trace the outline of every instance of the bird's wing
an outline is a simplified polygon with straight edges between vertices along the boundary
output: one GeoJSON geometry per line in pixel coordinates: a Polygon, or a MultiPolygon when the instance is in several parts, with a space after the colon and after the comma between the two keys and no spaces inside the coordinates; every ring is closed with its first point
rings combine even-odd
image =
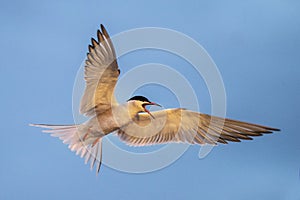
{"type": "Polygon", "coordinates": [[[247,140],[251,140],[253,136],[260,136],[265,133],[272,133],[272,131],[279,131],[279,129],[253,124],[234,120],[221,118],[182,109],[168,109],[160,111],[152,112],[153,118],[146,113],[141,113],[129,124],[121,128],[117,133],[119,137],[129,145],[136,146],[145,146],[155,144],[159,144],[171,142],[180,142],[194,144],[210,144],[215,145],[218,143],[223,143],[225,144],[229,141],[238,142],[242,139],[247,140]]]}
{"type": "Polygon", "coordinates": [[[115,51],[113,45],[109,36],[106,30],[102,24],[101,27],[101,32],[99,29],[97,32],[98,42],[93,37],[91,40],[91,45],[89,45],[89,50],[85,64],[85,75],[86,87],[81,102],[80,109],[80,113],[84,114],[88,116],[94,115],[95,108],[98,112],[102,112],[112,107],[110,106],[117,103],[114,96],[114,90],[120,71],[117,64],[115,51]]]}

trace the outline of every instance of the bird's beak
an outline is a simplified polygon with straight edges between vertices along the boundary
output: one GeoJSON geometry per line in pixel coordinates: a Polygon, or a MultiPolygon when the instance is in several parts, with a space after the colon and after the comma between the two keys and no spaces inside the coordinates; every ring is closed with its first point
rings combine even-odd
{"type": "Polygon", "coordinates": [[[145,109],[146,113],[147,112],[154,120],[155,118],[151,113],[149,110],[145,109]]]}
{"type": "Polygon", "coordinates": [[[151,113],[150,111],[145,108],[145,106],[149,105],[153,105],[157,106],[162,107],[162,106],[154,102],[148,102],[150,103],[145,103],[144,106],[145,113],[146,111],[154,120],[155,118],[151,113]]]}
{"type": "Polygon", "coordinates": [[[153,105],[157,106],[162,107],[162,106],[154,102],[151,102],[147,105],[153,105]]]}

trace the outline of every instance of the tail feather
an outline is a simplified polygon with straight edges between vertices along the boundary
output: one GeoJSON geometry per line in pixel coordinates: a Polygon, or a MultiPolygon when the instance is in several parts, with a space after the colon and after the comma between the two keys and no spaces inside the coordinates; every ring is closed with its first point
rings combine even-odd
{"type": "Polygon", "coordinates": [[[76,155],[80,155],[80,157],[85,158],[85,165],[90,161],[90,165],[91,171],[96,164],[96,174],[99,173],[102,161],[102,138],[82,138],[85,136],[88,129],[85,125],[58,125],[38,124],[28,124],[31,126],[43,128],[48,129],[41,132],[49,133],[52,137],[57,137],[62,140],[64,144],[69,144],[68,148],[72,151],[76,151],[76,155]],[[97,140],[97,143],[94,142],[97,140]]]}

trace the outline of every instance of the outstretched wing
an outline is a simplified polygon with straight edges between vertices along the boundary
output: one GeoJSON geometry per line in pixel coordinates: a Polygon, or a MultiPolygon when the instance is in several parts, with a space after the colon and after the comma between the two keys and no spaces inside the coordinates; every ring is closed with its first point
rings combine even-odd
{"type": "Polygon", "coordinates": [[[119,137],[129,145],[136,146],[143,146],[173,142],[180,142],[194,144],[208,144],[215,145],[218,143],[222,143],[227,144],[228,141],[236,142],[240,142],[241,139],[247,140],[251,140],[253,136],[260,136],[266,133],[272,133],[272,131],[279,131],[279,129],[244,122],[212,116],[182,109],[167,109],[162,111],[152,112],[153,118],[146,113],[140,113],[133,122],[122,128],[117,133],[119,137]]]}
{"type": "Polygon", "coordinates": [[[93,37],[91,40],[92,45],[89,45],[89,50],[85,64],[85,75],[86,87],[81,102],[80,109],[80,113],[84,114],[88,116],[94,115],[94,111],[97,110],[97,112],[102,112],[110,108],[113,104],[117,104],[114,95],[114,89],[120,72],[117,64],[115,51],[113,45],[109,36],[106,30],[101,23],[101,32],[99,29],[97,32],[98,42],[93,37]]]}

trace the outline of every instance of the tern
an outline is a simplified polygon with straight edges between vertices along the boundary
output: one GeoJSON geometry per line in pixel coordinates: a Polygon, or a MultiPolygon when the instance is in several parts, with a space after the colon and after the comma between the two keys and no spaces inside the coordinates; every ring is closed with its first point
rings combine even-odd
{"type": "Polygon", "coordinates": [[[183,143],[205,145],[217,145],[218,143],[239,142],[242,140],[252,140],[252,137],[274,132],[280,130],[276,128],[224,118],[188,110],[181,108],[167,109],[151,112],[145,107],[150,106],[161,106],[143,96],[135,96],[131,98],[123,104],[119,104],[116,100],[114,93],[114,89],[121,71],[118,66],[116,54],[110,37],[102,23],[97,33],[97,40],[91,37],[91,43],[88,47],[87,57],[85,61],[85,75],[86,87],[80,103],[80,113],[89,117],[89,120],[81,124],[69,125],[31,124],[30,125],[47,129],[43,131],[61,139],[63,143],[68,144],[70,149],[85,158],[85,164],[89,162],[92,170],[96,164],[96,172],[98,175],[102,161],[102,140],[104,136],[113,133],[117,134],[122,141],[129,145],[136,146],[142,146],[171,143],[183,143]]]}

